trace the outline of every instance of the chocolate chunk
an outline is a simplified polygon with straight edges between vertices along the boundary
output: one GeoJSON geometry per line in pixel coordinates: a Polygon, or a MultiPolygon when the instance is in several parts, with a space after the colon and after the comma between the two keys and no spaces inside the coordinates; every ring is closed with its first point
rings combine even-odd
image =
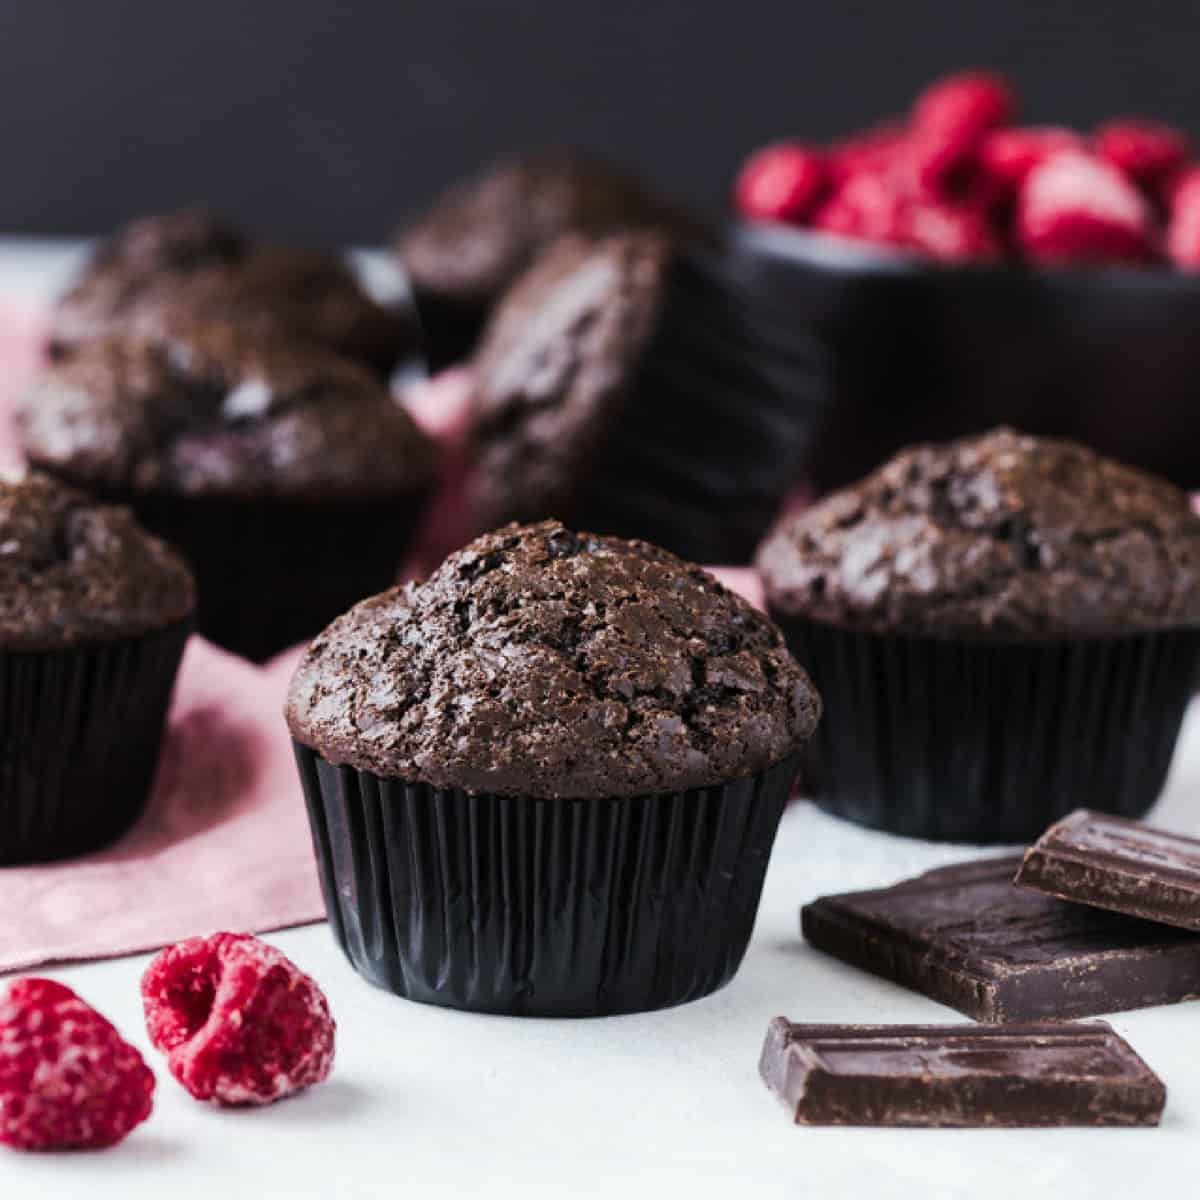
{"type": "Polygon", "coordinates": [[[840,959],[911,988],[984,1022],[1072,1018],[1200,998],[1200,937],[1176,929],[1047,897],[1011,884],[1021,859],[1007,857],[940,868],[888,888],[821,898],[801,910],[801,926],[808,943],[840,959]]]}
{"type": "Polygon", "coordinates": [[[1015,879],[1017,884],[1064,899],[1200,932],[1200,840],[1152,828],[1139,822],[1079,809],[1051,827],[1026,854],[1015,879]]]}
{"type": "Polygon", "coordinates": [[[800,1124],[953,1127],[1157,1125],[1166,1100],[1165,1086],[1124,1040],[1104,1022],[1080,1024],[1022,1024],[993,1028],[973,1026],[839,1026],[794,1024],[781,1017],[771,1022],[760,1062],[760,1074],[800,1124]]]}

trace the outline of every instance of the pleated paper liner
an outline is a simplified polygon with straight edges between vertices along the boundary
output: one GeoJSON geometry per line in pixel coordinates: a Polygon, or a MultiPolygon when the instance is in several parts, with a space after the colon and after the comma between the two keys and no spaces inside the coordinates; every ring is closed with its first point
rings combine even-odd
{"type": "Polygon", "coordinates": [[[586,476],[570,518],[579,528],[649,540],[696,562],[747,563],[798,477],[798,465],[822,411],[827,393],[823,353],[805,330],[787,326],[772,303],[747,293],[719,254],[678,253],[670,268],[659,322],[598,454],[586,464],[586,476]]]}
{"type": "Polygon", "coordinates": [[[109,498],[132,507],[143,526],[172,544],[187,558],[198,580],[197,629],[204,637],[237,654],[259,662],[314,635],[358,601],[392,585],[428,500],[428,489],[416,493],[358,503],[297,504],[268,500],[241,501],[205,497],[114,495],[109,498]]]}
{"type": "Polygon", "coordinates": [[[436,789],[330,765],[309,747],[295,746],[333,933],[358,972],[380,987],[416,1001],[477,1011],[530,1016],[580,1017],[652,1010],[698,999],[733,978],[751,935],[771,847],[796,769],[795,756],[758,775],[721,786],[633,798],[553,801],[436,789]]]}
{"type": "Polygon", "coordinates": [[[1176,631],[1121,637],[1021,643],[940,639],[861,632],[775,615],[796,658],[807,668],[824,700],[825,714],[802,765],[806,789],[826,811],[869,827],[919,838],[984,843],[1033,841],[1050,824],[1079,806],[1136,818],[1148,810],[1162,790],[1200,663],[1200,631],[1176,631]]]}
{"type": "Polygon", "coordinates": [[[171,694],[190,626],[177,625],[162,631],[115,641],[49,651],[0,651],[0,865],[48,861],[99,849],[130,828],[145,808],[155,771],[171,694]]]}

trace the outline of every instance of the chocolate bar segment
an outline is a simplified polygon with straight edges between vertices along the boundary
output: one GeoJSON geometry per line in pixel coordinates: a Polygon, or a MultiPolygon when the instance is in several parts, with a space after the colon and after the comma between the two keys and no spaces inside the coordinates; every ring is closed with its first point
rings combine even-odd
{"type": "Polygon", "coordinates": [[[1200,998],[1200,935],[1098,909],[1069,903],[1012,885],[1021,859],[1007,857],[940,868],[888,888],[820,898],[801,911],[801,930],[811,945],[844,961],[911,988],[983,1022],[1065,1019],[1200,998]]]}
{"type": "Polygon", "coordinates": [[[778,1017],[769,1026],[759,1072],[799,1124],[934,1127],[1122,1126],[1157,1125],[1166,1100],[1166,1088],[1129,1045],[1104,1022],[1081,1024],[1019,1024],[1000,1027],[803,1025],[778,1017]]]}
{"type": "Polygon", "coordinates": [[[1026,854],[1015,879],[1016,884],[1065,899],[1200,932],[1200,840],[1152,828],[1139,822],[1079,809],[1049,828],[1026,854]]]}

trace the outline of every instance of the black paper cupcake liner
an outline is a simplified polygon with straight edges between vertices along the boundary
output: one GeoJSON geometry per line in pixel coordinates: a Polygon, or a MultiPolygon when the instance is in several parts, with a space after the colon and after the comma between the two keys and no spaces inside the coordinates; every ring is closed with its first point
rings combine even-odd
{"type": "Polygon", "coordinates": [[[146,529],[168,541],[186,557],[196,574],[198,593],[196,628],[206,639],[258,662],[313,636],[358,601],[392,586],[423,512],[429,494],[426,490],[396,498],[359,503],[295,504],[269,500],[255,501],[122,494],[111,499],[130,506],[146,529]]]}
{"type": "Polygon", "coordinates": [[[462,362],[470,357],[483,331],[487,319],[489,304],[481,302],[477,305],[457,304],[439,294],[410,283],[413,303],[421,331],[424,354],[430,371],[435,372],[462,362]]]}
{"type": "Polygon", "coordinates": [[[861,632],[774,615],[796,657],[805,665],[824,700],[825,716],[807,749],[803,767],[805,787],[824,810],[869,827],[926,839],[977,842],[1021,842],[1035,839],[1050,824],[1079,806],[1131,817],[1141,816],[1161,793],[1200,663],[1200,631],[1174,631],[1115,638],[1018,643],[939,639],[861,632]]]}
{"type": "Polygon", "coordinates": [[[729,982],[741,962],[751,934],[772,844],[796,769],[794,757],[755,776],[716,787],[638,798],[551,801],[444,790],[330,765],[313,750],[297,743],[296,749],[328,913],[335,936],[355,968],[372,983],[415,1001],[478,1011],[530,1016],[593,1016],[658,1009],[699,998],[729,982]]]}
{"type": "Polygon", "coordinates": [[[191,626],[179,625],[160,631],[122,640],[51,651],[0,651],[0,865],[46,861],[71,856],[104,847],[133,825],[145,807],[153,781],[173,685],[191,626]]]}
{"type": "Polygon", "coordinates": [[[642,363],[585,472],[569,518],[578,527],[602,533],[647,539],[694,562],[747,563],[800,474],[798,467],[829,396],[823,352],[809,332],[778,312],[771,298],[752,295],[720,255],[697,253],[679,256],[670,269],[658,325],[643,354],[642,363]]]}

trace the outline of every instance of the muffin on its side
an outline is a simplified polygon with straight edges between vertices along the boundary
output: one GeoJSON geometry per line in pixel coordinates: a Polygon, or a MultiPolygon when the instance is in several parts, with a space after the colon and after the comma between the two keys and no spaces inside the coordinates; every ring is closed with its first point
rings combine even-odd
{"type": "Polygon", "coordinates": [[[23,449],[30,462],[69,482],[132,506],[145,525],[178,546],[193,565],[199,582],[199,632],[229,648],[259,660],[314,633],[347,606],[391,583],[432,485],[435,449],[377,378],[363,367],[316,348],[271,341],[224,324],[179,326],[162,339],[115,334],[90,340],[52,367],[23,398],[16,418],[23,449]]]}
{"type": "Polygon", "coordinates": [[[472,364],[470,513],[476,530],[554,515],[600,532],[653,541],[697,562],[748,562],[794,480],[797,462],[810,434],[816,372],[805,342],[763,353],[755,311],[707,260],[662,234],[638,230],[595,240],[567,236],[546,250],[495,309],[472,364]]]}
{"type": "Polygon", "coordinates": [[[436,200],[428,212],[395,235],[395,250],[409,278],[426,331],[434,364],[443,365],[469,354],[493,306],[542,249],[566,232],[597,236],[627,228],[662,228],[707,237],[700,219],[655,194],[640,179],[604,161],[570,149],[556,149],[494,164],[477,176],[453,186],[436,200]]]}
{"type": "Polygon", "coordinates": [[[192,579],[182,559],[139,527],[126,509],[104,505],[39,473],[0,479],[0,865],[59,858],[101,847],[126,830],[143,810],[153,777],[171,692],[195,605],[192,579]]]}
{"type": "Polygon", "coordinates": [[[1067,441],[1028,437],[1003,429],[978,437],[905,451],[866,479],[784,522],[760,550],[758,564],[771,612],[820,685],[830,716],[812,749],[811,774],[820,804],[862,823],[913,835],[979,841],[1023,841],[1079,805],[1137,817],[1161,791],[1200,658],[1200,523],[1180,489],[1067,441]]]}
{"type": "Polygon", "coordinates": [[[473,1009],[534,1015],[594,1015],[667,1006],[709,993],[733,976],[748,942],[774,834],[795,772],[797,752],[817,723],[821,701],[771,623],[703,570],[645,543],[579,534],[550,521],[488,534],[453,555],[424,583],[383,593],[356,606],[313,641],[291,684],[287,713],[308,801],[326,900],[335,933],[356,968],[370,980],[415,1000],[473,1009]]]}
{"type": "Polygon", "coordinates": [[[55,308],[50,338],[51,357],[62,358],[87,341],[115,332],[152,337],[188,322],[229,323],[248,334],[325,349],[356,360],[385,377],[401,359],[419,351],[420,333],[411,314],[387,308],[368,296],[347,264],[338,257],[317,251],[259,243],[225,220],[202,212],[184,211],[138,219],[99,245],[87,266],[55,308]]]}

